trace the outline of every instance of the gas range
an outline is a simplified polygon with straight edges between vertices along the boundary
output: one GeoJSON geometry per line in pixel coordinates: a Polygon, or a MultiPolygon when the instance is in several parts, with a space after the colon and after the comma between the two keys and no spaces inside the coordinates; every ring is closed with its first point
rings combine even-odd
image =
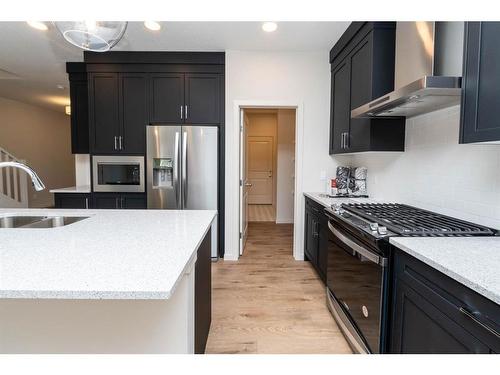
{"type": "Polygon", "coordinates": [[[328,240],[327,269],[327,305],[351,346],[356,352],[369,353],[384,353],[387,347],[387,316],[389,296],[389,279],[392,247],[387,240],[392,236],[440,237],[445,236],[497,236],[497,231],[487,227],[406,205],[391,203],[346,203],[328,208],[324,211],[329,218],[328,225],[331,233],[328,240]]]}

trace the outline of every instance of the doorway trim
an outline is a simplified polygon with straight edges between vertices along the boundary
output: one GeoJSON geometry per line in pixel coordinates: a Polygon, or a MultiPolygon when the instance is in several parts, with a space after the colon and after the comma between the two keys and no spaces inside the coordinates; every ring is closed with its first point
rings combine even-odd
{"type": "Polygon", "coordinates": [[[240,224],[240,188],[239,184],[240,172],[240,116],[241,110],[252,108],[296,109],[295,137],[295,179],[293,241],[293,255],[296,260],[304,260],[303,245],[304,237],[303,233],[304,229],[302,204],[303,200],[302,178],[303,170],[303,145],[304,135],[303,112],[303,103],[296,101],[272,100],[233,100],[232,126],[226,128],[226,142],[225,146],[226,176],[225,184],[226,196],[225,200],[226,204],[225,239],[225,260],[238,260],[240,252],[240,242],[239,238],[240,224]]]}

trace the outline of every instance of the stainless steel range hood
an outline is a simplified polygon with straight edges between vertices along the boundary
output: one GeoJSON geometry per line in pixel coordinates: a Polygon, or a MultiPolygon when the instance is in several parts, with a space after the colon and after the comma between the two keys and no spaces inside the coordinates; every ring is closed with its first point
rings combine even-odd
{"type": "Polygon", "coordinates": [[[395,90],[351,111],[351,118],[382,117],[411,117],[447,107],[459,104],[461,95],[461,78],[463,47],[463,22],[398,22],[396,28],[395,90]]]}

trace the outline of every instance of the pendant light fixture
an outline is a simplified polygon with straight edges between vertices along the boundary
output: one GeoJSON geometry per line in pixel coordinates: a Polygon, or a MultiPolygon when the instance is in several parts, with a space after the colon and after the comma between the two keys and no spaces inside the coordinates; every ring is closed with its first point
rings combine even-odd
{"type": "Polygon", "coordinates": [[[105,52],[110,50],[118,43],[123,36],[127,27],[127,22],[121,21],[65,21],[61,22],[54,22],[56,27],[68,42],[76,46],[85,50],[97,52],[105,52]]]}

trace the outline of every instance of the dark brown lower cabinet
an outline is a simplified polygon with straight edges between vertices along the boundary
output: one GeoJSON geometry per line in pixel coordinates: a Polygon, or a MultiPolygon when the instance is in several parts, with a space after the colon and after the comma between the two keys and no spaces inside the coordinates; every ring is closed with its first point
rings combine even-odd
{"type": "Polygon", "coordinates": [[[211,230],[209,230],[205,236],[197,252],[197,259],[195,267],[195,354],[203,354],[205,351],[206,345],[211,323],[211,230]]]}
{"type": "Polygon", "coordinates": [[[305,259],[311,262],[311,263],[324,283],[326,284],[327,250],[328,252],[328,220],[323,211],[324,207],[318,203],[307,197],[305,199],[305,224],[304,251],[305,259]]]}
{"type": "Polygon", "coordinates": [[[93,193],[93,208],[98,209],[147,209],[146,197],[145,193],[93,193]]]}
{"type": "Polygon", "coordinates": [[[394,250],[394,265],[393,298],[391,313],[390,353],[418,354],[445,353],[454,354],[477,353],[500,353],[500,306],[422,262],[398,249],[394,250]]]}
{"type": "Polygon", "coordinates": [[[92,208],[91,194],[81,193],[55,193],[54,198],[55,208],[70,209],[87,209],[92,208]]]}

